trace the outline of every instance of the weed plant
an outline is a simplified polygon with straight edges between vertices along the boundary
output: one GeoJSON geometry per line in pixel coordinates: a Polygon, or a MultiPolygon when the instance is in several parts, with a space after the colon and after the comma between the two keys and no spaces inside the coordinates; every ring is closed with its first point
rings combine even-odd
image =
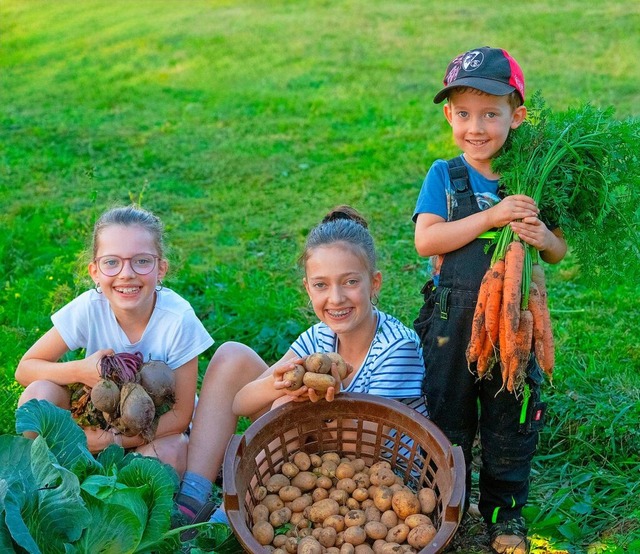
{"type": "MultiPolygon", "coordinates": [[[[308,308],[296,262],[307,232],[334,204],[351,203],[367,217],[378,247],[384,280],[380,306],[410,325],[417,313],[426,266],[414,251],[411,216],[423,176],[434,159],[456,154],[450,131],[432,97],[453,54],[484,44],[506,47],[524,66],[529,91],[541,90],[551,108],[562,109],[588,101],[604,107],[615,104],[618,117],[637,116],[640,6],[631,0],[582,2],[460,2],[357,0],[335,3],[314,0],[149,2],[4,0],[0,9],[0,326],[0,433],[13,432],[15,405],[20,389],[12,378],[18,359],[50,325],[50,314],[91,285],[86,276],[86,248],[96,215],[113,205],[136,201],[159,214],[167,225],[171,269],[165,284],[187,298],[217,342],[200,360],[201,374],[215,348],[227,339],[246,342],[271,363],[284,353],[293,339],[316,319],[308,308]]],[[[636,427],[640,414],[640,363],[637,279],[587,288],[570,258],[548,271],[551,309],[557,344],[557,367],[552,385],[544,387],[549,416],[535,464],[528,512],[535,553],[616,553],[640,551],[640,438],[636,427]]],[[[459,552],[485,552],[485,545],[471,539],[459,552]]]]}

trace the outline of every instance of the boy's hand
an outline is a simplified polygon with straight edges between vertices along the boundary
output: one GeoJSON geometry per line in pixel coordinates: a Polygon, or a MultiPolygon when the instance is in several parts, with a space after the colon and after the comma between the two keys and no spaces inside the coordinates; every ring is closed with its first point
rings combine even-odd
{"type": "Polygon", "coordinates": [[[486,214],[490,215],[492,227],[501,228],[514,221],[529,218],[538,218],[539,210],[533,199],[525,195],[512,195],[503,199],[497,204],[488,210],[486,214]]]}
{"type": "Polygon", "coordinates": [[[554,235],[538,217],[527,217],[519,221],[512,221],[510,225],[512,229],[519,237],[523,241],[533,246],[539,251],[544,251],[549,249],[552,245],[551,241],[555,241],[554,235]]]}

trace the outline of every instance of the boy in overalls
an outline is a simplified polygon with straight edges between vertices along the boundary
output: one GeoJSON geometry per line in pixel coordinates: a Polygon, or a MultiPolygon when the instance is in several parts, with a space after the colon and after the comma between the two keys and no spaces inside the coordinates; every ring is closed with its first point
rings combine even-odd
{"type": "Polygon", "coordinates": [[[444,114],[452,128],[454,141],[463,153],[452,161],[436,160],[425,178],[413,217],[415,224],[415,245],[419,255],[431,258],[431,278],[422,290],[425,302],[414,325],[423,343],[425,364],[424,393],[429,416],[453,442],[463,448],[467,469],[466,509],[469,504],[473,442],[479,429],[482,457],[479,483],[480,495],[478,508],[489,529],[491,549],[499,554],[526,554],[529,550],[526,527],[521,512],[528,498],[531,462],[536,449],[544,406],[540,401],[541,371],[532,355],[527,369],[526,394],[515,395],[503,390],[499,363],[493,366],[480,381],[475,374],[475,364],[468,365],[465,354],[469,342],[475,305],[481,280],[489,266],[493,249],[486,249],[491,231],[509,224],[521,240],[534,246],[546,263],[558,263],[566,254],[566,244],[559,229],[550,230],[539,217],[539,211],[533,199],[524,195],[500,196],[498,176],[492,171],[491,162],[504,144],[511,129],[517,128],[526,117],[524,76],[517,62],[503,49],[482,47],[460,54],[448,66],[444,81],[445,86],[434,98],[435,104],[446,100],[444,114]]]}

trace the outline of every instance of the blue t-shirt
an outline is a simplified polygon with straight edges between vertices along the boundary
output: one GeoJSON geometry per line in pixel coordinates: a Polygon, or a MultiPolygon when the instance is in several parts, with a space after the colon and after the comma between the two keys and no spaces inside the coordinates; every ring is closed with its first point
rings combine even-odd
{"type": "MultiPolygon", "coordinates": [[[[448,165],[446,160],[438,159],[433,163],[426,176],[420,191],[412,219],[415,223],[420,213],[428,213],[438,215],[446,221],[451,221],[456,201],[452,183],[449,177],[448,165]]],[[[475,195],[479,208],[484,210],[496,205],[500,200],[498,193],[499,180],[488,179],[467,163],[462,156],[463,162],[467,169],[471,188],[475,195]]],[[[432,256],[429,261],[429,273],[437,286],[439,278],[439,270],[444,256],[432,256]]]]}
{"type": "MultiPolygon", "coordinates": [[[[424,368],[421,345],[417,334],[395,318],[382,312],[376,311],[378,318],[377,330],[366,357],[360,368],[354,368],[355,373],[350,383],[343,391],[374,394],[383,397],[392,398],[402,401],[426,416],[426,410],[422,397],[422,383],[424,375],[424,368]]],[[[325,324],[320,322],[301,334],[291,346],[291,350],[302,358],[316,352],[335,352],[337,347],[337,335],[325,324]]]]}

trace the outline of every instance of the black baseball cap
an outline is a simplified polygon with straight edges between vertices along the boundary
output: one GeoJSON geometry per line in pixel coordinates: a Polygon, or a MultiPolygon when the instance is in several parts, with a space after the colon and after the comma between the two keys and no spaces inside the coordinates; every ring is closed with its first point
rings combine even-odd
{"type": "Polygon", "coordinates": [[[523,102],[525,98],[525,84],[523,72],[514,58],[505,50],[486,46],[468,51],[459,55],[451,61],[447,68],[444,80],[445,87],[437,93],[433,100],[436,104],[441,102],[448,97],[450,90],[456,87],[470,87],[494,95],[500,96],[508,94],[514,91],[518,92],[523,102]]]}

